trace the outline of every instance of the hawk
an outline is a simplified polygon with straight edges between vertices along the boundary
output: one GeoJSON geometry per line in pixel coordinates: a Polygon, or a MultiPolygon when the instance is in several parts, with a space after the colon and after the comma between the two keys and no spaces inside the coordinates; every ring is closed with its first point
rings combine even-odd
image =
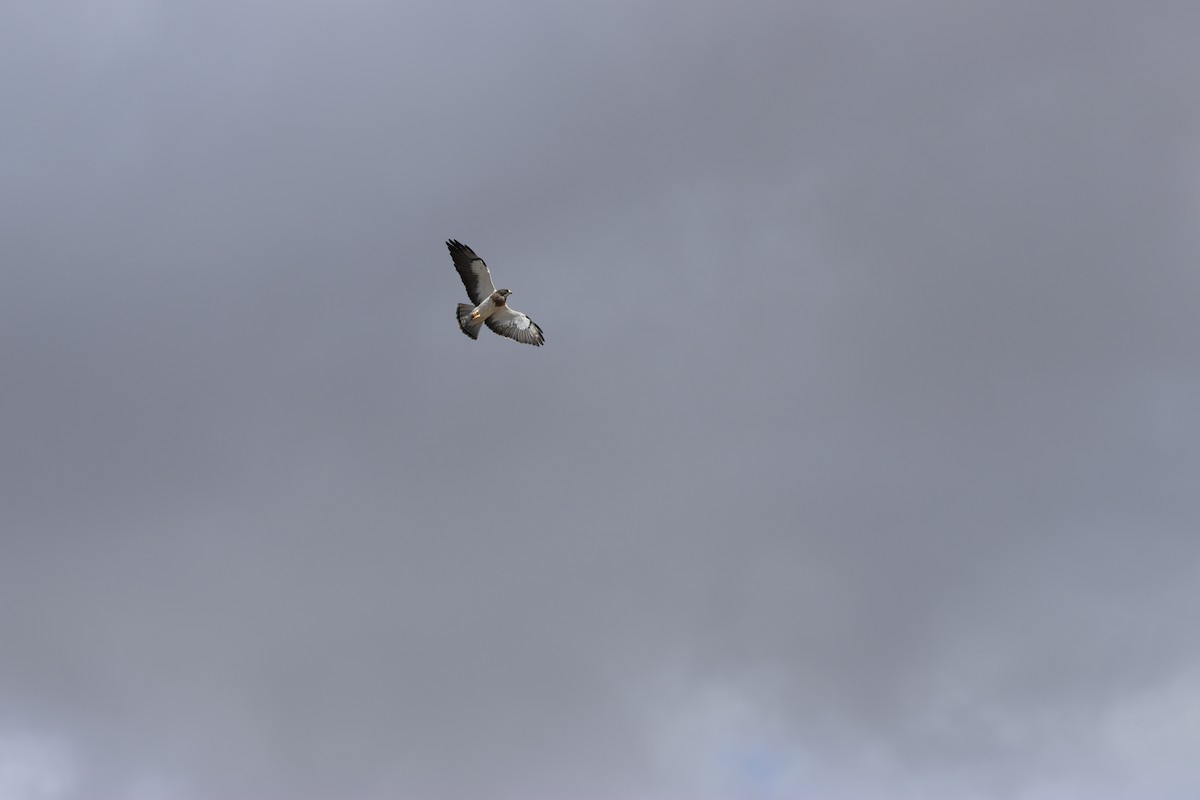
{"type": "Polygon", "coordinates": [[[544,336],[539,326],[526,315],[509,307],[506,302],[511,292],[507,289],[496,290],[486,263],[474,253],[472,249],[453,239],[446,243],[456,269],[474,306],[458,303],[456,315],[458,323],[463,333],[473,339],[477,339],[480,328],[484,324],[495,333],[522,343],[538,346],[544,344],[544,336]]]}

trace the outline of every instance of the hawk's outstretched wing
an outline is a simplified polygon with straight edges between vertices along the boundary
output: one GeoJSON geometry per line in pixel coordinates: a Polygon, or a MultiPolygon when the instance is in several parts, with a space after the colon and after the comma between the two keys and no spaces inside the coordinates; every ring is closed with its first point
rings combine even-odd
{"type": "Polygon", "coordinates": [[[474,253],[472,249],[453,239],[446,242],[457,272],[462,280],[470,299],[476,307],[496,290],[486,263],[474,253]]]}
{"type": "Polygon", "coordinates": [[[486,324],[489,329],[498,334],[522,343],[540,346],[544,343],[544,336],[539,326],[523,313],[507,307],[502,307],[486,319],[486,324]]]}

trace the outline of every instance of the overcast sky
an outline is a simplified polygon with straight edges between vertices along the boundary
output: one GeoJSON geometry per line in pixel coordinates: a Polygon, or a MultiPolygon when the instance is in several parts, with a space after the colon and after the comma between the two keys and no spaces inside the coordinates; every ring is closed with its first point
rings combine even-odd
{"type": "Polygon", "coordinates": [[[1200,5],[1183,2],[515,2],[204,0],[6,0],[0,10],[0,800],[1194,800],[1200,784],[1200,5]],[[542,349],[457,331],[453,307],[467,298],[443,244],[450,237],[471,245],[547,335],[542,349]]]}

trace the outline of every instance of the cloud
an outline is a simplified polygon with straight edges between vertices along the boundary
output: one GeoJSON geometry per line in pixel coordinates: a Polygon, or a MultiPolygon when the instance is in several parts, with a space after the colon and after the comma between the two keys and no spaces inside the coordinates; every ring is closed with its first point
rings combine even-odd
{"type": "MultiPolygon", "coordinates": [[[[1195,664],[1197,474],[1195,152],[1193,12],[885,4],[729,5],[285,5],[114,3],[44,12],[23,4],[0,11],[0,85],[13,125],[0,150],[1,358],[7,426],[0,464],[6,556],[0,560],[0,723],[7,732],[47,731],[72,780],[55,784],[59,797],[565,797],[1100,798],[1147,792],[1195,794],[1196,778],[1178,751],[1195,664]],[[442,241],[469,242],[546,330],[547,348],[465,340],[452,323],[461,292],[442,241]]],[[[41,791],[38,748],[20,751],[20,792],[41,791]]]]}
{"type": "Polygon", "coordinates": [[[69,796],[74,791],[76,782],[75,769],[71,759],[62,745],[52,739],[21,733],[6,733],[0,736],[0,798],[18,800],[52,800],[69,796]]]}

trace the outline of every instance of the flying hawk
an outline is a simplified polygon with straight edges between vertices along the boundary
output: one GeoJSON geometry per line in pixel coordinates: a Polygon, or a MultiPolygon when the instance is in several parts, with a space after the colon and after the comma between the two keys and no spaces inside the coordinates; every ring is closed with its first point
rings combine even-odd
{"type": "Polygon", "coordinates": [[[544,343],[544,336],[539,326],[526,315],[509,307],[506,300],[511,293],[508,289],[496,290],[486,263],[474,253],[472,249],[455,240],[447,240],[447,245],[455,267],[462,280],[471,301],[474,305],[458,304],[456,315],[461,330],[472,339],[477,339],[481,325],[486,324],[493,332],[522,343],[540,346],[544,343]]]}

